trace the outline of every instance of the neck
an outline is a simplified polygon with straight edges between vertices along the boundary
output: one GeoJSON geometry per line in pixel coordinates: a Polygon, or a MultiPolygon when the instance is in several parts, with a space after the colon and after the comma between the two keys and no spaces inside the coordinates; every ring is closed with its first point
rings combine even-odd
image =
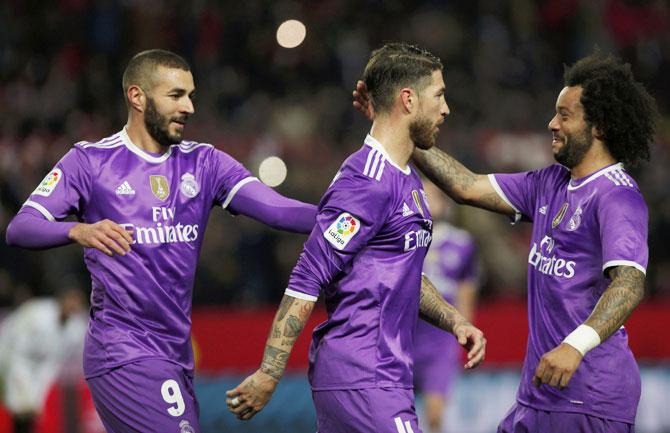
{"type": "Polygon", "coordinates": [[[380,142],[393,162],[402,169],[406,169],[414,149],[414,145],[409,136],[409,130],[406,124],[391,116],[379,116],[373,123],[370,133],[370,135],[380,142]]]}
{"type": "Polygon", "coordinates": [[[168,146],[161,146],[149,133],[142,119],[138,118],[137,116],[129,115],[126,130],[131,141],[139,148],[147,152],[157,154],[163,154],[168,150],[168,146]]]}
{"type": "Polygon", "coordinates": [[[593,144],[580,163],[571,169],[571,179],[579,179],[587,176],[601,169],[617,162],[612,156],[602,142],[596,140],[593,144]]]}

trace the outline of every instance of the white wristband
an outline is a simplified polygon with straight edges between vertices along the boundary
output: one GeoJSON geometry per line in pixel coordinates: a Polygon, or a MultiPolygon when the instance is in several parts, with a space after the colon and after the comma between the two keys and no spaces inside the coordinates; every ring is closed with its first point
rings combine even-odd
{"type": "Polygon", "coordinates": [[[602,342],[599,335],[591,326],[581,324],[562,341],[568,344],[580,352],[583,356],[602,342]]]}

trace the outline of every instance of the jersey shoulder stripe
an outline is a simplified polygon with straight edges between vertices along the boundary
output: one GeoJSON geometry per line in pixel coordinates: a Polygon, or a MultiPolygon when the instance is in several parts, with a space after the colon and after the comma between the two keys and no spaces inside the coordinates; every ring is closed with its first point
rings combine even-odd
{"type": "Polygon", "coordinates": [[[206,143],[201,143],[190,141],[183,141],[177,145],[173,145],[173,147],[177,147],[181,152],[185,153],[189,153],[197,149],[202,147],[209,148],[213,148],[214,146],[210,144],[206,143]]]}
{"type": "Polygon", "coordinates": [[[368,149],[368,153],[365,165],[363,169],[363,174],[375,180],[380,181],[386,165],[386,159],[384,155],[378,150],[371,147],[368,149]]]}

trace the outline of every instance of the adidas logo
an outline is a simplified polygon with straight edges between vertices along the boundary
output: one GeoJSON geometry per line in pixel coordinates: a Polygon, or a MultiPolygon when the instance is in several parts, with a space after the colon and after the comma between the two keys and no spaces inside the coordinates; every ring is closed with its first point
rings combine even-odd
{"type": "Polygon", "coordinates": [[[403,209],[402,216],[405,217],[413,214],[414,213],[409,207],[406,203],[403,203],[403,209]]]}
{"type": "Polygon", "coordinates": [[[129,181],[124,181],[121,185],[117,187],[116,192],[117,195],[133,195],[137,192],[132,188],[128,182],[129,181]]]}
{"type": "Polygon", "coordinates": [[[540,212],[541,214],[546,215],[547,209],[547,205],[542,206],[539,210],[539,214],[540,212]]]}

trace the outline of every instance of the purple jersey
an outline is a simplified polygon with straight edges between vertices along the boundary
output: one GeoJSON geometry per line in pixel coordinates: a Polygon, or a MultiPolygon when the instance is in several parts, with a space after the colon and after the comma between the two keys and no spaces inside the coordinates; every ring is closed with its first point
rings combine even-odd
{"type": "MultiPolygon", "coordinates": [[[[466,280],[474,281],[476,277],[477,264],[475,252],[475,246],[472,236],[466,231],[444,222],[434,224],[432,246],[425,259],[423,271],[448,302],[454,305],[459,285],[466,280]]],[[[451,369],[459,366],[454,362],[451,366],[445,359],[457,360],[460,346],[452,334],[444,331],[422,320],[418,320],[415,336],[415,360],[418,368],[422,365],[432,364],[433,360],[437,362],[445,375],[450,377],[452,373],[451,369]]],[[[430,388],[431,382],[438,382],[437,378],[426,376],[422,384],[417,383],[421,389],[430,388]]],[[[446,387],[447,380],[439,380],[441,389],[446,387]]]]}
{"type": "Polygon", "coordinates": [[[128,255],[110,257],[94,248],[85,248],[84,261],[92,277],[91,318],[85,345],[84,368],[87,378],[99,375],[115,367],[142,359],[162,359],[174,362],[189,370],[193,370],[193,356],[190,339],[192,290],[196,265],[210,209],[217,204],[226,208],[241,186],[255,180],[245,168],[231,157],[208,144],[185,142],[171,146],[164,155],[149,154],[133,144],[125,130],[95,143],[79,142],[63,157],[32,194],[25,204],[38,210],[49,220],[60,220],[73,213],[80,221],[91,223],[109,219],[133,231],[134,242],[128,255]]]}
{"type": "Polygon", "coordinates": [[[536,388],[531,381],[542,355],[558,346],[567,335],[586,320],[610,282],[606,275],[607,268],[621,265],[632,266],[645,273],[648,259],[647,234],[648,214],[645,202],[635,182],[624,170],[621,164],[610,165],[580,180],[571,180],[569,170],[556,164],[544,169],[525,173],[489,175],[489,179],[499,195],[525,219],[534,223],[528,271],[529,335],[526,357],[517,398],[520,403],[542,410],[584,413],[612,420],[634,423],[640,392],[640,378],[637,364],[628,346],[628,337],[623,327],[586,355],[567,387],[561,390],[545,385],[536,388]]]}
{"type": "Polygon", "coordinates": [[[382,387],[412,388],[413,348],[413,333],[418,316],[421,272],[423,261],[431,240],[432,223],[419,176],[409,166],[404,170],[394,164],[380,143],[368,135],[363,147],[346,160],[320,202],[316,225],[292,273],[286,294],[314,301],[322,291],[324,295],[328,319],[314,330],[310,356],[309,379],[314,390],[356,389],[382,387]]]}

